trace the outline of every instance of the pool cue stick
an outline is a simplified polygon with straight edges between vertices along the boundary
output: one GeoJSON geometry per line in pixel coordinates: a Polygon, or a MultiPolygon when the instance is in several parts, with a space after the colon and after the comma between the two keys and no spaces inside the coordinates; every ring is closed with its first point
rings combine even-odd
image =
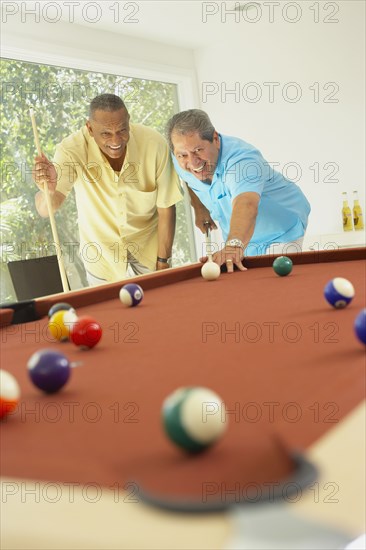
{"type": "MultiPolygon", "coordinates": [[[[63,291],[68,293],[69,287],[67,280],[66,273],[62,257],[62,251],[59,239],[56,225],[49,192],[48,185],[46,179],[41,183],[43,183],[43,187],[50,221],[53,239],[55,244],[58,249],[59,253],[56,253],[62,283],[63,291]]],[[[32,125],[35,142],[38,154],[38,156],[42,156],[39,138],[33,109],[30,109],[30,114],[32,125]]]]}
{"type": "Polygon", "coordinates": [[[205,222],[204,224],[206,227],[205,233],[206,247],[206,252],[208,259],[209,263],[210,262],[214,261],[212,260],[211,241],[211,235],[210,224],[209,222],[205,222]]]}

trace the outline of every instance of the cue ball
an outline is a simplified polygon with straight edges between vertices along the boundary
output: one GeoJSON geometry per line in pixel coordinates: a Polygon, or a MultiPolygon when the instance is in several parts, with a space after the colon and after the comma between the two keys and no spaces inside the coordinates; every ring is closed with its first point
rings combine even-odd
{"type": "Polygon", "coordinates": [[[120,289],[119,296],[121,302],[125,305],[129,307],[134,307],[138,305],[142,300],[144,295],[143,289],[138,284],[130,283],[125,285],[120,289]]]}
{"type": "Polygon", "coordinates": [[[358,315],[355,320],[354,324],[354,328],[356,335],[360,341],[362,343],[366,345],[366,308],[364,308],[358,315]]]}
{"type": "Polygon", "coordinates": [[[0,419],[3,418],[13,411],[16,407],[20,397],[20,389],[19,385],[17,381],[13,375],[6,371],[1,369],[0,372],[0,419]]]}
{"type": "Polygon", "coordinates": [[[162,418],[165,431],[171,441],[181,448],[191,453],[197,453],[202,451],[209,447],[219,439],[226,429],[226,413],[222,399],[210,389],[202,387],[184,387],[178,389],[166,398],[162,407],[162,418]]]}
{"type": "Polygon", "coordinates": [[[208,262],[204,263],[201,269],[201,274],[203,278],[204,279],[210,281],[215,280],[219,277],[221,273],[220,266],[216,263],[212,261],[206,261],[208,262]]]}
{"type": "Polygon", "coordinates": [[[291,259],[285,256],[281,256],[277,258],[273,262],[272,266],[276,274],[280,276],[286,276],[291,273],[293,266],[291,259]]]}
{"type": "Polygon", "coordinates": [[[354,288],[351,282],[345,278],[337,277],[328,282],[324,289],[324,295],[329,304],[333,306],[334,308],[339,309],[345,308],[352,300],[355,294],[354,288]]]}
{"type": "Polygon", "coordinates": [[[56,392],[64,386],[70,377],[71,371],[71,364],[65,355],[57,351],[47,349],[43,349],[33,354],[28,361],[27,366],[29,375],[34,385],[40,389],[47,393],[52,393],[56,392]]]}

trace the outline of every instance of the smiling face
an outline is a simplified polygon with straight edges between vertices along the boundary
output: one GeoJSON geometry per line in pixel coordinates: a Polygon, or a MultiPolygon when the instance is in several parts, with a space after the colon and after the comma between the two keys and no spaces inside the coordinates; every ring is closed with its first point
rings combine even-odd
{"type": "Polygon", "coordinates": [[[124,158],[127,144],[129,137],[129,114],[125,108],[115,111],[108,111],[98,110],[94,111],[91,118],[87,122],[87,126],[89,133],[94,139],[100,149],[112,162],[124,158]]]}
{"type": "Polygon", "coordinates": [[[218,159],[220,147],[220,139],[216,130],[213,135],[213,141],[203,140],[200,136],[198,132],[182,135],[173,131],[171,138],[174,154],[181,168],[186,171],[189,172],[204,183],[211,183],[218,159]]]}

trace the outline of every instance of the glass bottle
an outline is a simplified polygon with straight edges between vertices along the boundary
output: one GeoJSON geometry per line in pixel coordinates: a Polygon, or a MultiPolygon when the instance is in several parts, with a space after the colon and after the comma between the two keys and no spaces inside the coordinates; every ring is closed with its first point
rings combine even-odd
{"type": "Polygon", "coordinates": [[[364,228],[363,214],[362,209],[359,203],[358,196],[358,192],[354,190],[353,195],[353,201],[354,199],[353,208],[353,216],[354,228],[356,231],[359,230],[363,230],[364,228]]]}
{"type": "Polygon", "coordinates": [[[346,231],[353,231],[352,213],[348,203],[347,193],[343,192],[342,194],[343,200],[342,214],[343,222],[343,230],[346,231]]]}

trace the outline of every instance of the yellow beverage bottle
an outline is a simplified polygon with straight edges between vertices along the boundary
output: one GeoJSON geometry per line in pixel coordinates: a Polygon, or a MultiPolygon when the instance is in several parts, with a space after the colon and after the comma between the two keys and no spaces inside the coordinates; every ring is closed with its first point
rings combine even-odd
{"type": "Polygon", "coordinates": [[[353,229],[352,213],[348,203],[347,193],[343,192],[342,194],[343,200],[342,214],[343,222],[343,230],[346,231],[352,231],[353,229]]]}
{"type": "Polygon", "coordinates": [[[358,192],[354,190],[353,195],[354,202],[353,207],[353,215],[354,229],[357,230],[363,230],[364,228],[363,214],[362,209],[359,203],[358,196],[358,192]]]}

